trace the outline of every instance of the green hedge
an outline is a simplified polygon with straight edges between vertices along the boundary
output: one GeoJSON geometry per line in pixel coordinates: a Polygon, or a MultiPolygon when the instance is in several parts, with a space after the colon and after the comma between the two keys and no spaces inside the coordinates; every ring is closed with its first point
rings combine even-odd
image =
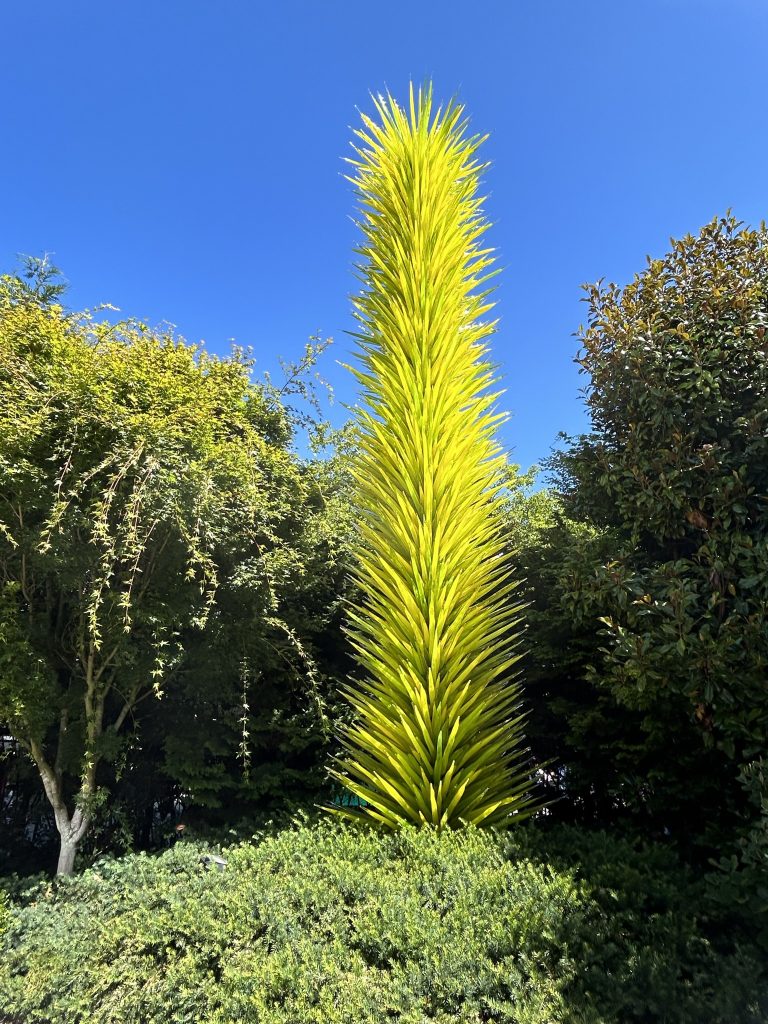
{"type": "Polygon", "coordinates": [[[676,1022],[738,1024],[768,1020],[760,956],[735,931],[726,935],[699,908],[702,885],[665,853],[563,828],[547,835],[530,826],[508,836],[476,831],[439,835],[411,830],[387,837],[326,823],[299,827],[225,850],[226,870],[205,870],[200,862],[204,847],[184,842],[159,857],[136,855],[97,864],[76,878],[42,884],[0,915],[0,1005],[12,1020],[58,1024],[366,1024],[370,1022],[496,1022],[500,1024],[676,1022]]]}

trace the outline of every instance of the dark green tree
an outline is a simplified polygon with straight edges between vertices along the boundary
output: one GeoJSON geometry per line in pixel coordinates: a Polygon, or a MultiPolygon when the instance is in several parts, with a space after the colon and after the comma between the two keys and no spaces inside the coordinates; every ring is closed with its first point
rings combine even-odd
{"type": "Polygon", "coordinates": [[[587,289],[589,316],[578,361],[588,378],[586,394],[593,430],[572,442],[556,461],[563,506],[569,518],[589,525],[603,540],[591,551],[577,544],[565,560],[559,577],[564,605],[575,621],[600,630],[600,646],[588,668],[589,677],[672,742],[688,749],[691,729],[704,749],[731,768],[709,778],[708,805],[701,808],[701,828],[739,803],[735,776],[765,755],[768,735],[768,575],[765,571],[768,548],[768,230],[748,230],[729,215],[706,225],[699,234],[674,241],[666,257],[649,260],[646,269],[624,288],[600,283],[587,289]]]}
{"type": "Polygon", "coordinates": [[[590,616],[574,615],[570,586],[573,573],[582,573],[615,556],[614,532],[569,518],[562,499],[550,488],[536,488],[530,476],[513,481],[507,501],[507,538],[510,556],[524,580],[524,592],[528,600],[524,686],[530,714],[527,733],[536,761],[548,764],[541,783],[550,802],[549,818],[661,838],[673,838],[690,850],[689,840],[701,833],[706,816],[701,813],[722,782],[723,773],[732,780],[734,771],[722,751],[703,747],[696,726],[682,715],[678,704],[665,708],[658,702],[650,709],[628,708],[595,674],[604,642],[599,627],[590,616]]]}

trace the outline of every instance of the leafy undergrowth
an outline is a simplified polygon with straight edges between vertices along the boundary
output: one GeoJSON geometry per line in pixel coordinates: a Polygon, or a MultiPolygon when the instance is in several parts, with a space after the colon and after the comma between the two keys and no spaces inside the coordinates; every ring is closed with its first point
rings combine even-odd
{"type": "Polygon", "coordinates": [[[385,837],[326,822],[295,828],[225,850],[226,870],[204,869],[200,844],[182,843],[160,856],[133,855],[99,864],[72,879],[45,883],[0,910],[0,1006],[11,1020],[57,1024],[353,1024],[373,1022],[489,1022],[519,1024],[663,1022],[667,1024],[750,1024],[768,1020],[762,959],[731,926],[726,930],[701,910],[702,886],[663,849],[636,850],[630,844],[565,828],[545,834],[530,826],[508,835],[474,831],[439,835],[411,830],[385,837]]]}

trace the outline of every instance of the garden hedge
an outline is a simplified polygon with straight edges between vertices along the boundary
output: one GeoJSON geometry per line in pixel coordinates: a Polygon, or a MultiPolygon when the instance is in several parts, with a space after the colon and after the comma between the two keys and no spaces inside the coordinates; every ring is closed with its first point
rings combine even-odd
{"type": "Polygon", "coordinates": [[[737,926],[706,912],[705,885],[663,848],[634,846],[599,833],[525,826],[512,833],[405,831],[387,836],[328,822],[303,824],[221,850],[225,869],[201,862],[210,849],[196,842],[181,842],[160,856],[135,855],[99,862],[78,876],[41,883],[8,901],[0,914],[0,1004],[12,1022],[68,1024],[362,1024],[385,1021],[520,1024],[635,1022],[753,1024],[768,1019],[764,960],[737,926]]]}

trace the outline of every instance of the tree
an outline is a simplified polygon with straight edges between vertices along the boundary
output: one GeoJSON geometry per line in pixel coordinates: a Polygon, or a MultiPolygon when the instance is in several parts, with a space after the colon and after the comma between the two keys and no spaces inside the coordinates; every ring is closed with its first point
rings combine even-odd
{"type": "Polygon", "coordinates": [[[229,828],[264,818],[306,808],[328,798],[327,763],[332,739],[330,723],[343,712],[336,687],[350,671],[350,654],[341,627],[345,599],[348,595],[349,549],[356,522],[349,497],[348,462],[343,438],[333,437],[333,454],[317,453],[299,464],[304,486],[281,525],[281,561],[272,565],[268,589],[253,573],[260,563],[257,550],[221,566],[221,581],[206,629],[190,637],[187,657],[159,711],[141,719],[142,761],[147,754],[161,777],[182,783],[185,819],[192,824],[229,828]]]}
{"type": "Polygon", "coordinates": [[[768,732],[768,694],[765,683],[768,660],[768,431],[768,230],[747,230],[730,215],[707,224],[698,235],[674,241],[668,255],[654,260],[626,287],[598,284],[587,289],[589,321],[581,333],[583,348],[578,361],[588,377],[587,396],[593,431],[575,440],[559,459],[563,500],[573,518],[588,522],[611,538],[610,557],[571,560],[562,578],[574,617],[602,627],[602,649],[593,666],[592,678],[609,687],[620,703],[658,721],[676,721],[680,734],[692,728],[702,744],[731,760],[730,783],[724,786],[722,772],[710,791],[709,820],[736,798],[735,774],[765,755],[768,732]]]}
{"type": "Polygon", "coordinates": [[[364,597],[350,614],[352,643],[366,676],[345,689],[357,719],[340,731],[345,750],[333,774],[363,803],[359,811],[344,810],[392,828],[411,822],[444,827],[466,823],[508,823],[532,810],[531,782],[521,746],[520,690],[510,674],[519,657],[520,605],[508,600],[516,585],[503,554],[498,496],[504,482],[505,458],[495,438],[494,379],[485,341],[495,326],[482,318],[492,308],[483,285],[490,273],[491,253],[481,241],[486,230],[477,189],[482,168],[474,158],[482,139],[467,136],[462,107],[452,104],[433,113],[431,87],[415,96],[412,87],[408,114],[390,97],[376,101],[379,124],[364,116],[354,163],[362,213],[361,275],[365,286],[356,302],[362,367],[357,373],[368,406],[359,413],[359,452],[355,470],[361,524],[355,575],[364,597]]]}
{"type": "Polygon", "coordinates": [[[713,813],[713,795],[726,791],[734,770],[721,750],[703,747],[697,728],[681,710],[679,702],[659,699],[647,708],[628,707],[599,676],[604,640],[593,616],[574,613],[572,582],[614,558],[617,542],[613,530],[569,518],[562,498],[551,488],[534,487],[533,473],[512,480],[505,504],[505,534],[511,558],[523,580],[522,595],[528,600],[524,692],[529,714],[526,733],[536,762],[548,765],[540,785],[549,803],[548,818],[673,841],[688,854],[701,855],[702,836],[706,831],[717,848],[716,830],[723,827],[722,815],[713,813]]]}
{"type": "Polygon", "coordinates": [[[47,267],[31,268],[31,281],[7,275],[0,282],[0,715],[36,764],[60,834],[59,873],[71,872],[78,847],[107,795],[99,781],[100,768],[120,755],[131,721],[148,702],[156,700],[178,672],[191,637],[210,620],[224,565],[237,563],[268,594],[274,570],[285,560],[282,526],[307,490],[297,459],[289,452],[290,424],[271,392],[250,383],[251,361],[241,352],[221,360],[171,335],[135,322],[112,323],[64,311],[47,267]]]}

